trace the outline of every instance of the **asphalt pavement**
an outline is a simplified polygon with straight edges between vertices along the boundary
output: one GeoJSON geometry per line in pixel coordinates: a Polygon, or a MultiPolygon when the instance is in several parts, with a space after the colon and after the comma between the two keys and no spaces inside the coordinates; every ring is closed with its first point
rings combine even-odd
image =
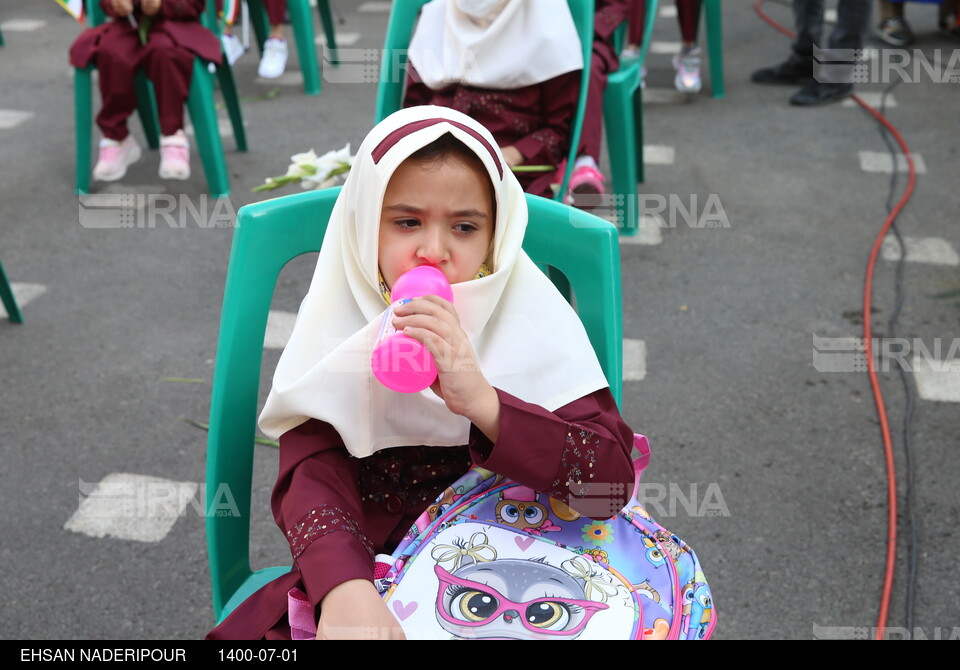
{"type": "MultiPolygon", "coordinates": [[[[720,639],[872,637],[880,602],[887,542],[887,487],[883,447],[873,396],[853,339],[862,336],[864,274],[871,248],[884,221],[890,174],[883,172],[887,148],[872,118],[856,106],[790,107],[791,89],[750,84],[750,72],[785,58],[789,41],[760,21],[746,0],[728,0],[724,5],[726,98],[714,100],[705,68],[705,90],[695,96],[675,93],[670,57],[679,39],[675,18],[659,16],[648,62],[645,121],[648,165],[642,189],[648,226],[621,246],[626,367],[622,413],[634,429],[649,436],[654,458],[644,477],[650,512],[697,550],[713,592],[720,639]]],[[[0,259],[20,298],[24,324],[0,323],[0,593],[0,623],[8,639],[200,639],[213,625],[199,482],[205,478],[206,433],[190,422],[206,422],[233,211],[271,195],[251,191],[267,177],[283,174],[293,153],[356,147],[373,124],[376,87],[368,72],[382,43],[389,4],[334,1],[344,61],[336,70],[321,56],[323,92],[307,97],[298,83],[296,55],[281,81],[258,80],[254,53],[235,64],[250,149],[239,154],[228,131],[224,140],[232,188],[227,205],[214,216],[197,155],[188,182],[159,180],[157,152],[148,151],[119,184],[94,183],[94,193],[132,196],[140,218],[130,227],[94,228],[74,190],[73,75],[65,54],[81,27],[53,2],[0,3],[0,259]],[[79,514],[79,506],[136,474],[181,503],[174,513],[111,525],[110,514],[79,514]]],[[[910,432],[917,557],[913,627],[916,637],[960,638],[960,582],[957,578],[960,462],[956,456],[960,433],[960,276],[957,179],[960,82],[939,75],[952,66],[960,75],[960,45],[937,34],[935,8],[913,3],[908,9],[918,43],[900,54],[919,64],[893,92],[888,114],[922,164],[913,197],[897,223],[908,244],[903,276],[904,303],[893,333],[888,324],[895,305],[896,251],[887,248],[877,261],[872,321],[882,356],[880,380],[893,433],[900,505],[907,502],[903,428],[907,400],[892,358],[902,352],[916,400],[910,432]]],[[[277,454],[271,446],[257,446],[252,557],[255,567],[289,563],[289,551],[268,510],[277,454]]],[[[273,303],[279,331],[306,291],[313,270],[308,258],[284,269],[273,303]]],[[[897,635],[907,626],[908,524],[901,517],[889,624],[897,635]]],[[[894,61],[874,52],[872,70],[857,91],[877,97],[894,61]]],[[[265,397],[280,348],[264,351],[261,396],[265,397]]],[[[789,26],[792,14],[784,4],[767,3],[768,13],[789,26]]]]}

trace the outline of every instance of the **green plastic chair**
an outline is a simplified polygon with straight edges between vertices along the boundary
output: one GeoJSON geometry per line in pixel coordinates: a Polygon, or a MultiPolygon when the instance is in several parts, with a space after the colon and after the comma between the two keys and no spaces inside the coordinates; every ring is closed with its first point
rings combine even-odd
{"type": "MultiPolygon", "coordinates": [[[[287,0],[287,7],[296,44],[299,61],[304,81],[304,90],[307,95],[318,95],[321,91],[320,73],[317,58],[313,23],[309,6],[309,0],[287,0]]],[[[318,0],[317,5],[318,12],[330,53],[332,65],[339,65],[339,56],[335,36],[335,26],[328,0],[318,0]]],[[[250,7],[250,19],[254,29],[260,54],[269,33],[269,22],[267,12],[262,0],[247,0],[250,7]]]]}
{"type": "MultiPolygon", "coordinates": [[[[401,108],[404,85],[406,80],[405,63],[405,54],[411,40],[419,9],[430,0],[397,0],[393,4],[387,28],[381,62],[376,111],[377,123],[401,108]]],[[[571,135],[571,145],[561,186],[554,199],[561,202],[565,194],[577,155],[586,105],[592,49],[594,13],[594,0],[567,0],[581,41],[582,56],[586,65],[582,76],[576,113],[571,135]]]]}
{"type": "MultiPolygon", "coordinates": [[[[340,187],[291,195],[246,206],[239,211],[227,273],[212,391],[206,474],[207,510],[217,509],[219,487],[228,485],[238,516],[207,515],[206,529],[214,612],[218,622],[260,587],[291,570],[288,565],[252,571],[249,551],[252,474],[262,351],[269,309],[280,270],[295,257],[320,250],[328,220],[340,187]]],[[[622,392],[622,309],[618,237],[613,225],[590,214],[547,199],[528,195],[530,220],[523,246],[536,263],[557,268],[566,275],[575,291],[579,313],[618,403],[622,392]]]]}
{"type": "MultiPolygon", "coordinates": [[[[642,66],[648,51],[658,4],[657,0],[647,0],[643,38],[640,55],[635,59],[621,62],[620,68],[609,76],[604,95],[604,120],[611,170],[616,218],[621,234],[629,237],[638,233],[638,198],[637,183],[644,181],[643,139],[642,66]]],[[[618,28],[615,41],[615,47],[618,53],[622,49],[626,27],[626,22],[618,28]]]]}
{"type": "MultiPolygon", "coordinates": [[[[209,192],[215,197],[225,197],[230,193],[229,177],[218,127],[212,76],[205,61],[196,57],[187,106],[194,129],[194,138],[207,179],[209,192]]],[[[76,194],[90,193],[91,165],[92,91],[91,73],[96,65],[91,64],[84,68],[75,68],[76,194]]],[[[238,150],[247,151],[247,145],[238,95],[232,71],[224,55],[223,64],[216,69],[224,100],[229,113],[238,150]]],[[[149,148],[159,148],[159,128],[155,97],[151,83],[142,71],[137,73],[136,84],[139,113],[149,148]]],[[[106,18],[97,0],[87,0],[86,7],[91,26],[100,25],[106,18]]],[[[212,0],[207,3],[202,20],[203,25],[219,35],[214,4],[212,0]]]]}
{"type": "Polygon", "coordinates": [[[712,92],[712,96],[717,99],[725,98],[725,86],[723,60],[722,27],[722,13],[721,0],[703,0],[702,5],[706,21],[707,35],[708,55],[712,92]]]}
{"type": "Polygon", "coordinates": [[[3,268],[2,263],[0,263],[0,299],[7,313],[9,321],[16,323],[23,323],[23,318],[18,306],[10,284],[3,268]]]}

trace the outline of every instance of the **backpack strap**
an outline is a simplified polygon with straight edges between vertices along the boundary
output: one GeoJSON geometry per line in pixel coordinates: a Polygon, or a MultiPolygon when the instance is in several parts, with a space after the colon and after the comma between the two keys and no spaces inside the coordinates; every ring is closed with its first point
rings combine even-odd
{"type": "Polygon", "coordinates": [[[632,496],[636,498],[636,494],[639,484],[640,476],[649,463],[651,454],[647,437],[639,434],[634,434],[634,440],[633,444],[634,448],[640,455],[633,461],[634,473],[635,475],[632,496]]]}

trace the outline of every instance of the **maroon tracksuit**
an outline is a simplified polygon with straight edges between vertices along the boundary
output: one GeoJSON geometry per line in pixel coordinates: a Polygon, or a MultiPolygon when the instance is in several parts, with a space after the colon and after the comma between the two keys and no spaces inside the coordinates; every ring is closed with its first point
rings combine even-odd
{"type": "MultiPolygon", "coordinates": [[[[77,67],[84,67],[92,61],[98,67],[102,106],[96,120],[104,137],[119,141],[128,136],[127,120],[137,105],[134,83],[135,72],[141,68],[153,83],[157,101],[160,128],[163,135],[171,135],[183,128],[183,109],[190,87],[194,57],[198,56],[218,64],[221,58],[221,47],[217,38],[200,24],[199,19],[204,9],[205,0],[163,0],[160,11],[152,18],[146,46],[141,44],[138,32],[126,17],[116,17],[111,0],[101,0],[101,7],[113,20],[83,32],[70,48],[70,63],[77,67]]],[[[145,19],[138,2],[135,2],[134,18],[139,26],[145,19]]]]}

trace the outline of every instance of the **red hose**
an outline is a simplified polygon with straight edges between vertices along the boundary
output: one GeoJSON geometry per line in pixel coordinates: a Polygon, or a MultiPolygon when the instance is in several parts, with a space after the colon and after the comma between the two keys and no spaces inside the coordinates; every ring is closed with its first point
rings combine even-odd
{"type": "MultiPolygon", "coordinates": [[[[888,537],[884,581],[875,639],[883,640],[888,616],[896,563],[897,500],[896,477],[892,442],[882,393],[874,364],[871,320],[873,276],[876,262],[883,240],[892,224],[912,194],[916,179],[915,167],[909,148],[896,128],[882,115],[857,96],[853,95],[855,101],[891,132],[907,160],[909,168],[908,182],[903,195],[889,214],[874,242],[866,270],[863,304],[863,335],[868,373],[880,424],[886,462],[888,499],[888,537]]],[[[759,17],[783,34],[793,38],[795,34],[772,19],[761,10],[765,0],[756,0],[754,8],[759,17]]],[[[901,249],[901,254],[905,254],[907,249],[901,249]]]]}

